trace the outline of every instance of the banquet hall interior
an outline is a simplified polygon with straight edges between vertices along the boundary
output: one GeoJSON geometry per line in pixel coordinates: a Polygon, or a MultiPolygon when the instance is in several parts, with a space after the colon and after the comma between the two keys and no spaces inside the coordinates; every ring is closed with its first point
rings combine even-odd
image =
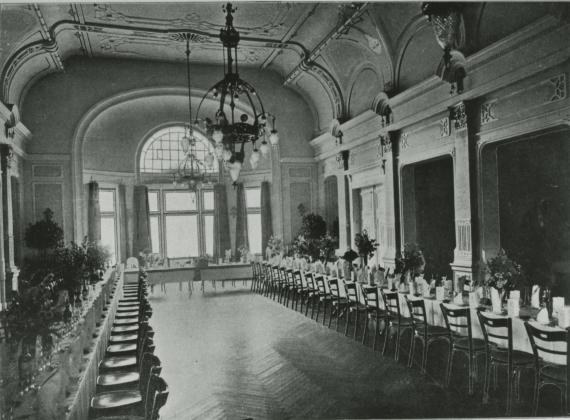
{"type": "Polygon", "coordinates": [[[235,419],[552,417],[570,415],[569,359],[570,295],[570,102],[565,71],[570,70],[570,8],[566,2],[248,2],[157,2],[0,3],[0,419],[235,419]]]}

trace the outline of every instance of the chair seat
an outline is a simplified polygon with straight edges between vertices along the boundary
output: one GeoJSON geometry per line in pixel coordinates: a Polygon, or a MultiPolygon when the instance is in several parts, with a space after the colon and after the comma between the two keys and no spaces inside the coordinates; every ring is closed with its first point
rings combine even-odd
{"type": "Polygon", "coordinates": [[[117,312],[120,313],[129,312],[138,311],[140,307],[140,305],[136,304],[138,305],[130,305],[122,307],[120,305],[117,309],[117,312]]]}
{"type": "Polygon", "coordinates": [[[142,402],[142,397],[139,390],[127,390],[125,391],[119,391],[105,392],[100,394],[96,394],[91,400],[91,407],[98,410],[103,409],[107,409],[123,407],[137,404],[142,402]]]}
{"type": "Polygon", "coordinates": [[[119,309],[126,309],[133,310],[133,308],[137,308],[137,310],[140,306],[140,303],[138,302],[127,302],[123,303],[119,303],[118,306],[119,309]]]}
{"type": "Polygon", "coordinates": [[[567,375],[566,366],[550,364],[541,367],[541,374],[549,379],[553,379],[559,382],[566,383],[567,379],[567,375]]]}
{"type": "Polygon", "coordinates": [[[332,305],[347,305],[349,303],[348,299],[344,298],[339,298],[341,299],[334,299],[332,303],[334,304],[332,305]]]}
{"type": "Polygon", "coordinates": [[[137,361],[135,356],[117,356],[115,357],[109,357],[102,360],[99,366],[100,368],[109,369],[114,369],[131,367],[137,365],[137,361]]]}
{"type": "Polygon", "coordinates": [[[115,318],[126,318],[137,317],[139,316],[139,312],[137,311],[129,311],[127,312],[120,312],[115,315],[115,318]]]}
{"type": "Polygon", "coordinates": [[[140,378],[140,374],[134,371],[132,372],[114,372],[102,374],[97,377],[97,385],[102,386],[115,386],[128,384],[132,383],[136,383],[140,378]]]}
{"type": "MultiPolygon", "coordinates": [[[[461,350],[469,350],[469,337],[453,337],[453,343],[454,347],[461,350]]],[[[480,351],[485,350],[485,341],[481,339],[472,339],[472,345],[474,351],[480,351]]]]}
{"type": "MultiPolygon", "coordinates": [[[[521,366],[522,365],[532,365],[534,362],[534,358],[533,354],[528,353],[517,350],[513,350],[512,356],[513,364],[521,366]]],[[[508,361],[508,350],[501,348],[497,348],[491,351],[491,357],[496,361],[506,364],[508,361]]]]}
{"type": "Polygon", "coordinates": [[[133,298],[123,298],[119,300],[119,305],[123,304],[137,304],[139,303],[139,299],[135,297],[133,298]]]}
{"type": "Polygon", "coordinates": [[[112,343],[118,343],[131,342],[136,342],[138,339],[138,334],[122,334],[118,335],[111,335],[110,339],[108,340],[112,343]]]}
{"type": "Polygon", "coordinates": [[[139,322],[139,318],[137,317],[133,317],[129,318],[125,318],[119,319],[114,320],[113,325],[123,325],[136,324],[139,322]]]}
{"type": "Polygon", "coordinates": [[[136,351],[137,347],[137,343],[122,343],[118,344],[113,344],[107,347],[107,352],[110,353],[119,353],[132,352],[136,351]]]}
{"type": "Polygon", "coordinates": [[[412,322],[410,318],[402,317],[400,317],[399,321],[398,319],[396,315],[391,321],[392,324],[398,326],[396,325],[405,326],[411,326],[412,322]]]}
{"type": "MultiPolygon", "coordinates": [[[[428,327],[427,332],[428,336],[449,336],[449,332],[447,328],[438,326],[428,325],[428,327]]],[[[424,329],[420,329],[421,332],[424,329]]]]}
{"type": "Polygon", "coordinates": [[[139,327],[138,323],[133,325],[122,325],[114,327],[111,330],[111,334],[118,334],[132,332],[138,331],[139,327]]]}
{"type": "Polygon", "coordinates": [[[367,311],[367,307],[365,305],[358,302],[356,302],[350,301],[350,309],[353,310],[361,311],[362,312],[367,311]]]}

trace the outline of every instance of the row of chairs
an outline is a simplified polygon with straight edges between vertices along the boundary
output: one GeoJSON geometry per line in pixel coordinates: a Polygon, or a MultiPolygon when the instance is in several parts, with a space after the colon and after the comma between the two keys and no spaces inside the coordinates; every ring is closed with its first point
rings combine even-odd
{"type": "Polygon", "coordinates": [[[312,319],[315,310],[317,323],[323,307],[322,324],[326,322],[327,308],[329,313],[328,327],[334,319],[338,332],[340,318],[345,316],[345,335],[348,335],[351,313],[355,314],[353,337],[357,338],[359,319],[363,319],[361,342],[365,343],[370,320],[374,321],[374,334],[372,348],[376,351],[377,337],[384,335],[382,354],[386,353],[390,339],[395,339],[394,359],[399,360],[401,338],[406,331],[412,333],[407,364],[412,367],[418,339],[422,345],[420,368],[426,374],[429,346],[439,340],[448,342],[449,350],[444,380],[446,387],[450,384],[454,359],[458,353],[466,357],[468,366],[467,375],[469,396],[474,394],[474,383],[477,377],[479,358],[485,358],[485,379],[483,389],[483,401],[488,402],[492,372],[496,382],[498,368],[507,369],[507,414],[511,413],[513,396],[519,399],[520,380],[522,369],[535,369],[535,383],[533,405],[533,414],[538,412],[540,391],[547,385],[555,385],[560,389],[562,406],[567,414],[567,386],[569,373],[565,366],[544,362],[548,355],[563,355],[568,359],[568,331],[541,330],[526,321],[525,325],[534,354],[513,350],[513,330],[511,317],[497,318],[483,311],[476,311],[483,334],[483,339],[473,338],[471,308],[459,308],[441,303],[440,307],[446,327],[428,324],[424,299],[404,297],[410,316],[404,316],[401,311],[399,292],[381,290],[376,286],[368,286],[314,273],[273,266],[265,262],[254,262],[252,268],[253,273],[252,290],[297,310],[300,302],[300,309],[307,317],[310,306],[312,319]],[[562,342],[558,347],[544,344],[562,342]],[[340,286],[345,288],[344,295],[340,293],[340,286]],[[565,346],[565,351],[552,350],[565,346]]]}
{"type": "Polygon", "coordinates": [[[90,419],[99,419],[126,418],[130,420],[155,420],[159,418],[159,411],[166,402],[169,392],[166,382],[160,377],[161,363],[158,357],[154,354],[155,346],[153,341],[154,333],[148,322],[153,313],[147,297],[148,292],[145,273],[141,273],[137,284],[125,284],[115,313],[105,357],[99,362],[96,393],[90,401],[90,419]]]}

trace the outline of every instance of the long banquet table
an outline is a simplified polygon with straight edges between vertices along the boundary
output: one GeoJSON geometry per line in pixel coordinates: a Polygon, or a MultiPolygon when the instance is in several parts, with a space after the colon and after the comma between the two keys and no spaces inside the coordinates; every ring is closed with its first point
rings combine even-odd
{"type": "MultiPolygon", "coordinates": [[[[428,298],[426,297],[412,296],[407,293],[402,292],[398,292],[401,315],[408,318],[410,315],[406,301],[406,297],[417,300],[424,299],[426,311],[427,324],[445,327],[445,321],[439,304],[443,303],[451,308],[470,308],[473,338],[478,338],[483,339],[483,333],[477,315],[477,310],[482,310],[488,315],[498,318],[507,318],[506,314],[496,314],[491,312],[490,308],[479,306],[475,307],[466,302],[460,305],[447,301],[436,300],[433,296],[428,298]]],[[[513,337],[513,349],[532,353],[532,348],[524,324],[527,320],[540,329],[545,330],[566,331],[558,326],[548,326],[539,324],[531,317],[535,313],[528,308],[521,308],[520,316],[516,317],[512,317],[513,337]]],[[[566,360],[565,356],[553,355],[546,355],[546,361],[562,364],[566,364],[566,360]]],[[[553,346],[552,343],[542,343],[542,344],[558,350],[565,350],[565,347],[553,346]]],[[[491,337],[491,340],[502,346],[506,346],[505,340],[498,340],[491,337]]],[[[322,273],[312,273],[315,275],[323,275],[328,286],[328,280],[336,277],[328,276],[322,273]]],[[[379,290],[385,292],[390,291],[377,284],[376,286],[379,290]]],[[[344,288],[340,286],[340,296],[346,296],[344,288]]],[[[363,297],[361,291],[359,291],[359,300],[364,303],[363,297]]],[[[384,302],[380,298],[380,307],[385,310],[384,302]]],[[[366,286],[363,282],[359,284],[366,286]]],[[[344,281],[340,279],[341,283],[344,281]]]]}

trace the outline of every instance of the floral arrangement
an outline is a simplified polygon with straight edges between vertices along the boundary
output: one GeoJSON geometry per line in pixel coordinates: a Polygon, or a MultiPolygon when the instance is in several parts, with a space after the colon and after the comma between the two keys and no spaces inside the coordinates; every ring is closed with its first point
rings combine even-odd
{"type": "Polygon", "coordinates": [[[270,259],[272,256],[279,255],[281,252],[283,248],[283,242],[281,238],[276,236],[271,236],[268,241],[267,247],[269,250],[269,255],[265,256],[270,259]]]}
{"type": "Polygon", "coordinates": [[[327,234],[320,239],[320,254],[319,256],[321,260],[326,261],[333,261],[335,258],[335,252],[338,246],[338,240],[327,234]]]}
{"type": "Polygon", "coordinates": [[[245,260],[249,252],[249,248],[247,246],[243,245],[239,247],[238,246],[237,252],[238,250],[239,255],[242,260],[245,260]]]}
{"type": "Polygon", "coordinates": [[[404,245],[404,249],[402,251],[402,255],[400,258],[396,258],[396,268],[395,272],[400,273],[404,276],[409,273],[413,276],[419,275],[424,271],[425,265],[425,259],[423,253],[420,248],[418,244],[413,243],[413,244],[408,243],[404,245]]]}
{"type": "Polygon", "coordinates": [[[379,245],[375,239],[370,239],[368,235],[367,230],[363,230],[361,233],[357,233],[355,237],[355,244],[357,248],[359,256],[363,259],[363,265],[367,265],[368,258],[372,258],[376,250],[379,245]]]}
{"type": "Polygon", "coordinates": [[[484,283],[485,286],[493,287],[500,291],[512,290],[523,286],[524,277],[520,265],[508,257],[505,251],[501,249],[496,257],[492,258],[487,262],[486,273],[484,283]]]}

